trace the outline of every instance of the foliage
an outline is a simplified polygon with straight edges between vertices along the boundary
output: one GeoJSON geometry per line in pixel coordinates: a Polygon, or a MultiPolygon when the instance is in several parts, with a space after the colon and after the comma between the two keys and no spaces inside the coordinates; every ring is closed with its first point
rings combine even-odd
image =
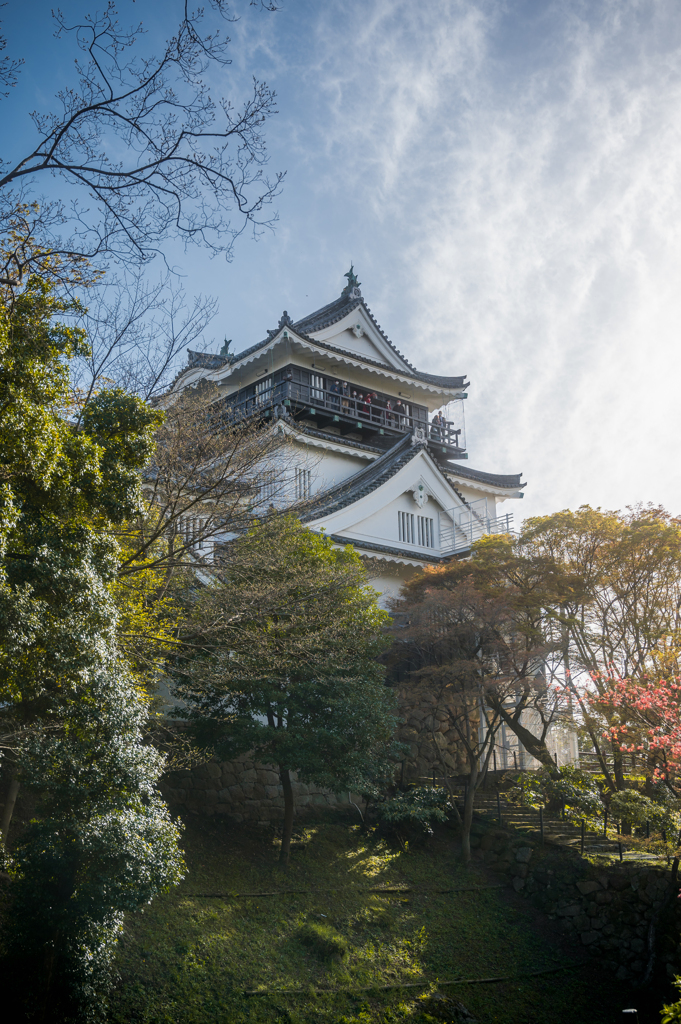
{"type": "Polygon", "coordinates": [[[567,817],[576,820],[596,817],[603,814],[604,806],[599,788],[592,775],[574,766],[563,766],[552,769],[548,767],[511,777],[512,785],[506,795],[509,802],[518,804],[523,803],[535,807],[546,806],[550,803],[560,803],[567,817]]]}
{"type": "Polygon", "coordinates": [[[104,989],[122,912],[146,902],[181,876],[176,830],[155,790],[164,760],[142,741],[147,707],[122,663],[116,643],[118,624],[110,587],[119,565],[114,528],[142,510],[140,472],[149,458],[161,416],[121,390],[102,391],[84,406],[79,426],[68,420],[68,360],[87,345],[81,331],[55,319],[79,308],[56,298],[50,283],[32,278],[11,303],[0,306],[0,445],[5,513],[0,566],[0,712],[6,763],[37,802],[38,815],[11,846],[10,960],[16,985],[17,1012],[44,1017],[48,1006],[55,1019],[92,1019],[103,1006],[104,989]]]}
{"type": "Polygon", "coordinates": [[[671,832],[674,839],[679,830],[679,813],[667,804],[656,802],[644,794],[632,789],[628,789],[613,794],[610,801],[610,812],[614,818],[632,825],[644,826],[648,823],[654,828],[662,832],[671,832]]]}
{"type": "Polygon", "coordinates": [[[447,813],[451,806],[451,801],[448,793],[442,788],[424,786],[410,788],[384,800],[378,803],[377,808],[380,818],[385,821],[392,824],[406,823],[427,826],[434,821],[443,822],[447,820],[447,813]]]}
{"type": "Polygon", "coordinates": [[[33,983],[18,994],[26,1012],[38,1012],[48,1002],[54,1019],[77,1020],[99,1019],[103,1011],[102,998],[111,980],[111,965],[124,911],[135,910],[181,879],[183,863],[177,845],[179,831],[156,792],[155,783],[164,765],[161,756],[142,742],[141,732],[146,716],[145,706],[118,665],[99,672],[63,709],[60,727],[35,731],[25,739],[17,757],[23,783],[39,794],[38,815],[21,834],[13,850],[10,865],[12,888],[12,928],[10,934],[10,965],[30,976],[33,983]]]}
{"type": "Polygon", "coordinates": [[[601,686],[601,693],[591,697],[590,704],[610,716],[609,735],[623,750],[641,753],[646,759],[653,778],[666,784],[669,788],[678,793],[681,780],[681,681],[679,677],[661,678],[657,680],[622,678],[611,672],[606,686],[601,686]]]}
{"type": "MultiPolygon", "coordinates": [[[[273,518],[228,545],[217,581],[197,596],[188,639],[208,653],[179,666],[183,673],[174,692],[186,705],[177,713],[191,721],[197,739],[228,759],[249,750],[262,762],[278,764],[287,796],[288,772],[297,771],[302,779],[340,791],[376,792],[377,780],[394,772],[393,694],[384,684],[383,669],[376,660],[386,643],[380,631],[389,616],[378,608],[360,559],[351,547],[336,549],[329,540],[302,527],[293,517],[273,518]]],[[[292,806],[289,802],[286,821],[292,821],[292,806]]]]}
{"type": "Polygon", "coordinates": [[[611,729],[630,724],[627,743],[641,743],[640,721],[625,708],[591,700],[608,696],[617,677],[629,678],[642,685],[651,679],[676,677],[681,666],[681,635],[677,611],[681,600],[681,531],[679,522],[661,508],[639,506],[624,513],[583,507],[527,520],[518,536],[487,536],[474,544],[471,560],[432,569],[416,577],[406,589],[407,606],[466,587],[472,587],[485,598],[479,620],[493,630],[501,671],[516,686],[512,709],[500,707],[499,712],[506,726],[514,731],[528,751],[548,765],[551,759],[544,742],[549,725],[558,717],[578,715],[595,750],[609,790],[626,789],[619,737],[611,729]],[[523,725],[523,715],[531,709],[540,724],[536,734],[523,725]],[[538,678],[536,664],[544,665],[538,678]]]}
{"type": "MultiPolygon", "coordinates": [[[[681,1021],[681,999],[673,1004],[663,1006],[662,1013],[661,1024],[679,1024],[681,1021]]],[[[677,976],[674,981],[675,987],[681,991],[681,977],[677,976]]]]}

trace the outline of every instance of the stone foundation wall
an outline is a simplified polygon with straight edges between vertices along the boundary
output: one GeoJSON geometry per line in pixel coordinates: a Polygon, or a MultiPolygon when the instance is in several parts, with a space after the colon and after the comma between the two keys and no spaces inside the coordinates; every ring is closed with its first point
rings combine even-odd
{"type": "Polygon", "coordinates": [[[529,899],[581,948],[587,947],[591,954],[596,954],[605,968],[615,972],[618,979],[641,983],[647,969],[652,927],[652,942],[656,950],[656,968],[662,966],[670,978],[681,972],[678,941],[681,918],[677,884],[672,883],[670,870],[633,863],[598,868],[580,857],[567,857],[564,851],[529,844],[527,840],[475,823],[471,840],[474,856],[482,859],[487,866],[505,876],[518,894],[529,899]]]}
{"type": "MultiPolygon", "coordinates": [[[[272,766],[262,765],[244,756],[228,763],[216,758],[194,769],[171,772],[162,781],[161,790],[165,798],[172,804],[190,812],[204,815],[225,814],[237,821],[249,821],[263,823],[281,820],[284,808],[284,799],[278,773],[272,766]]],[[[343,808],[354,810],[347,796],[343,799],[320,787],[299,782],[293,772],[292,779],[296,814],[300,815],[313,810],[343,808]]],[[[352,799],[364,812],[364,801],[353,793],[352,799]]]]}
{"type": "Polygon", "coordinates": [[[465,752],[450,722],[446,701],[441,700],[426,686],[410,683],[397,689],[398,715],[405,722],[398,730],[398,738],[409,745],[410,751],[404,763],[404,781],[432,778],[434,772],[441,777],[443,772],[442,761],[446,766],[448,773],[452,775],[467,773],[468,769],[465,752]]]}

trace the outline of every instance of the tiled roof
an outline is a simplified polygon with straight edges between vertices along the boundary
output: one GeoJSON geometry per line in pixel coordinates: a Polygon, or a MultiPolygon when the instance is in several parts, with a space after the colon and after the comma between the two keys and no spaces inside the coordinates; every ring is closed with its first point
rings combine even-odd
{"type": "Polygon", "coordinates": [[[500,487],[516,489],[525,487],[526,483],[521,483],[521,479],[522,473],[518,474],[493,474],[463,466],[459,467],[455,469],[448,467],[445,472],[461,477],[500,487]]]}
{"type": "Polygon", "coordinates": [[[348,481],[335,486],[322,493],[304,518],[308,521],[315,520],[333,513],[354,503],[381,486],[419,453],[421,447],[412,445],[412,435],[407,434],[380,457],[361,470],[348,481]]]}
{"type": "MultiPolygon", "coordinates": [[[[287,313],[282,316],[278,329],[288,324],[299,336],[329,351],[338,353],[384,369],[395,371],[395,367],[351,350],[347,350],[313,338],[310,335],[340,320],[361,305],[383,339],[404,364],[404,375],[425,383],[444,388],[463,388],[466,376],[446,377],[426,373],[416,370],[400,352],[383,331],[359,293],[359,289],[353,289],[355,294],[349,295],[345,292],[336,300],[293,324],[287,313]]],[[[236,363],[250,356],[269,344],[276,331],[267,331],[269,337],[230,357],[231,363],[236,363]]]]}
{"type": "Polygon", "coordinates": [[[202,353],[187,349],[188,355],[188,368],[195,368],[197,367],[209,369],[216,369],[230,362],[233,357],[210,353],[202,353]]]}
{"type": "Polygon", "coordinates": [[[327,535],[331,541],[341,544],[348,544],[354,547],[393,555],[414,561],[421,561],[438,564],[447,561],[452,556],[441,556],[428,554],[412,549],[404,549],[356,539],[350,539],[338,534],[327,535]]]}
{"type": "MultiPolygon", "coordinates": [[[[338,322],[355,309],[361,306],[383,339],[402,361],[416,379],[439,386],[448,387],[462,387],[466,376],[452,377],[444,377],[418,371],[395,346],[382,329],[356,287],[352,295],[342,294],[340,298],[298,321],[293,326],[294,330],[310,335],[338,322]]],[[[348,352],[351,356],[356,354],[348,352]]]]}

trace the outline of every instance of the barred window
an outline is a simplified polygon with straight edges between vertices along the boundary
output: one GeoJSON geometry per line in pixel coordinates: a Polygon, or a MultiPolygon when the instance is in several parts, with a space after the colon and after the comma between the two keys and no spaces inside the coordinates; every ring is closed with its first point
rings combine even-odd
{"type": "Polygon", "coordinates": [[[435,547],[434,536],[434,520],[430,518],[419,516],[417,521],[418,537],[418,543],[420,546],[431,547],[435,547]]]}
{"type": "Polygon", "coordinates": [[[274,470],[268,470],[261,474],[258,481],[258,496],[260,500],[267,500],[275,497],[276,489],[276,478],[274,470]]]}
{"type": "Polygon", "coordinates": [[[431,548],[435,547],[434,519],[421,516],[416,517],[410,513],[398,511],[398,534],[400,542],[431,548]]]}
{"type": "Polygon", "coordinates": [[[295,468],[295,485],[296,499],[301,500],[311,497],[311,471],[308,469],[295,468]]]}
{"type": "Polygon", "coordinates": [[[412,544],[415,542],[414,537],[414,514],[398,511],[398,533],[400,542],[412,544]]]}

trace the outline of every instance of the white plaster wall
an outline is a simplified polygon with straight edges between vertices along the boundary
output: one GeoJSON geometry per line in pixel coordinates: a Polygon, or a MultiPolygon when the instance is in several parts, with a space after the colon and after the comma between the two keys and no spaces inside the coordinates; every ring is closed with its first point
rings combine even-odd
{"type": "Polygon", "coordinates": [[[431,497],[422,509],[414,502],[411,492],[407,492],[371,515],[343,530],[344,535],[361,540],[373,541],[414,551],[415,558],[421,552],[428,554],[437,554],[439,550],[439,513],[442,507],[431,497]],[[417,516],[422,516],[432,519],[434,524],[435,547],[429,548],[400,541],[399,537],[398,514],[401,511],[417,516]]]}

